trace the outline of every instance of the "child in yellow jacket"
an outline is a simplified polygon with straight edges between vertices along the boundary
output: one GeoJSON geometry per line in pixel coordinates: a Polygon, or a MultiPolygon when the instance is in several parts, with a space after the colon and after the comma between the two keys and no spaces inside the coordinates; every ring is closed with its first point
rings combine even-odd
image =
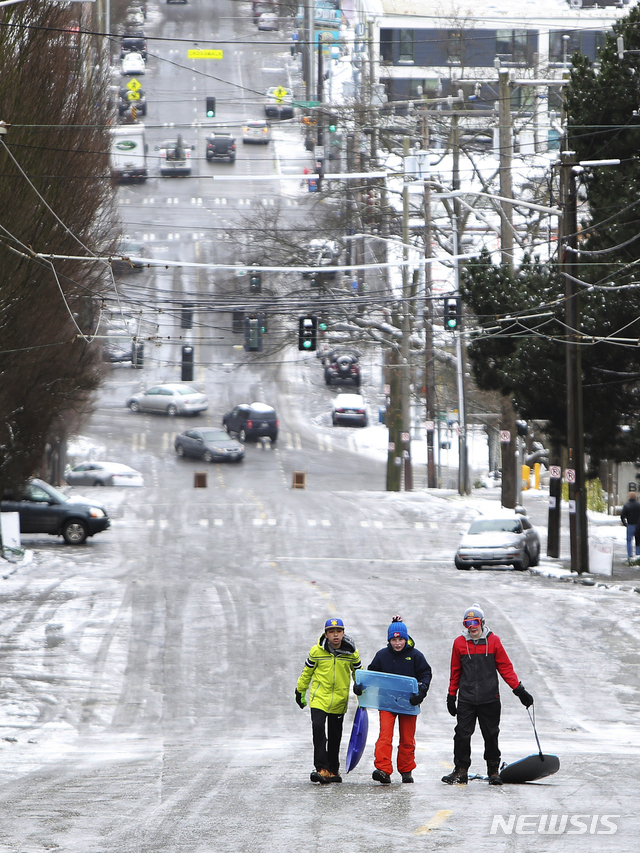
{"type": "Polygon", "coordinates": [[[309,688],[309,702],[311,713],[315,771],[310,774],[311,781],[323,784],[342,781],[339,771],[339,755],[344,715],[347,709],[350,687],[354,672],[362,666],[358,651],[352,638],[345,634],[343,620],[338,618],[326,620],[324,633],[310,650],[303,671],[298,680],[295,693],[296,701],[300,708],[307,706],[306,693],[309,688]]]}

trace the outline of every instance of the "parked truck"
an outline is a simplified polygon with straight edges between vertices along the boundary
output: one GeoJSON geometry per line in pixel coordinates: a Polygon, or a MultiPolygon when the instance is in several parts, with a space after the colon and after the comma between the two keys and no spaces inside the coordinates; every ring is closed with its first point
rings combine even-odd
{"type": "Polygon", "coordinates": [[[111,128],[112,139],[111,144],[111,176],[120,183],[129,182],[145,182],[148,176],[147,159],[147,145],[145,137],[145,124],[138,123],[119,126],[111,128]]]}

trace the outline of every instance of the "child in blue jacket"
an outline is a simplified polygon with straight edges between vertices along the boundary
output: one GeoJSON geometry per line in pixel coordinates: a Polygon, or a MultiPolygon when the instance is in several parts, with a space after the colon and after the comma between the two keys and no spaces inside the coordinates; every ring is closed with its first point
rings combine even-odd
{"type": "MultiPolygon", "coordinates": [[[[432,676],[432,670],[424,656],[415,646],[413,639],[409,636],[407,628],[400,616],[395,616],[388,629],[388,645],[377,653],[367,669],[378,672],[413,677],[418,681],[418,692],[410,698],[411,705],[418,705],[422,703],[428,691],[432,676]]],[[[416,767],[415,756],[415,734],[417,715],[398,714],[380,710],[380,734],[375,747],[373,779],[383,784],[390,784],[393,770],[392,759],[392,743],[395,721],[397,716],[400,737],[397,754],[397,768],[401,775],[403,783],[413,783],[412,770],[416,767]]],[[[353,690],[359,696],[362,692],[362,688],[357,684],[353,690]]]]}

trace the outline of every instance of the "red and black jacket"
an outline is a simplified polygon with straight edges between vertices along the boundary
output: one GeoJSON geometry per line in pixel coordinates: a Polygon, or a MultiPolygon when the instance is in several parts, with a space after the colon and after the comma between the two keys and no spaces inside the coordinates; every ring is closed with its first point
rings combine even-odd
{"type": "Polygon", "coordinates": [[[455,696],[458,692],[458,701],[474,704],[482,704],[499,700],[498,673],[513,690],[518,686],[519,681],[512,664],[499,638],[490,631],[475,642],[463,634],[457,637],[454,642],[452,651],[449,693],[455,696]]]}

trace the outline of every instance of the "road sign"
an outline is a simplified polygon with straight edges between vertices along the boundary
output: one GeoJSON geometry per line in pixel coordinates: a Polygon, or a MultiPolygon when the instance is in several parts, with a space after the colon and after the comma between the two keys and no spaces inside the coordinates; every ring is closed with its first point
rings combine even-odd
{"type": "Polygon", "coordinates": [[[405,432],[401,433],[401,439],[403,442],[407,442],[410,441],[410,435],[411,434],[405,432]]]}
{"type": "Polygon", "coordinates": [[[187,53],[188,59],[211,59],[218,60],[223,59],[223,50],[219,49],[188,49],[187,53]]]}
{"type": "Polygon", "coordinates": [[[425,421],[425,427],[427,431],[431,432],[435,430],[435,422],[432,420],[429,420],[425,421]]]}
{"type": "Polygon", "coordinates": [[[551,467],[550,465],[549,472],[550,478],[559,479],[561,476],[561,467],[552,465],[551,467]]]}
{"type": "Polygon", "coordinates": [[[292,102],[292,106],[302,108],[309,108],[319,107],[322,103],[318,101],[302,101],[294,100],[292,102]]]}
{"type": "Polygon", "coordinates": [[[283,101],[286,96],[290,94],[288,90],[281,86],[277,86],[271,94],[276,98],[279,103],[283,101]]]}
{"type": "Polygon", "coordinates": [[[142,87],[141,83],[135,78],[132,78],[127,84],[127,88],[131,91],[139,91],[142,87]]]}
{"type": "Polygon", "coordinates": [[[137,91],[129,91],[127,94],[127,100],[132,101],[141,99],[140,93],[137,91]]]}
{"type": "Polygon", "coordinates": [[[324,157],[324,146],[320,145],[322,146],[315,146],[314,149],[314,156],[316,159],[320,159],[324,157]]]}
{"type": "Polygon", "coordinates": [[[568,483],[575,483],[576,479],[576,473],[574,469],[565,469],[565,481],[568,483]]]}
{"type": "Polygon", "coordinates": [[[501,430],[500,433],[500,442],[505,443],[509,443],[511,440],[511,435],[510,431],[506,430],[501,430]]]}

